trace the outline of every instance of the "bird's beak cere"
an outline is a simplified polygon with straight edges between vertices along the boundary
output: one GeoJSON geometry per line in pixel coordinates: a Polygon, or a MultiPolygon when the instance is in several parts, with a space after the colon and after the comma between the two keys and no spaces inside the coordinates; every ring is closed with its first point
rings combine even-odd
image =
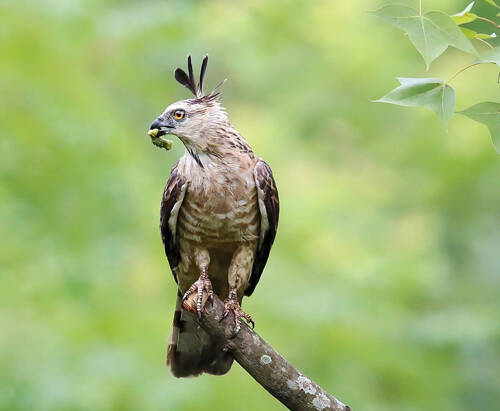
{"type": "Polygon", "coordinates": [[[170,122],[168,120],[164,120],[160,118],[156,118],[158,119],[154,120],[150,127],[150,131],[149,129],[148,134],[151,138],[157,138],[166,134],[170,134],[172,129],[174,129],[174,125],[170,122]]]}

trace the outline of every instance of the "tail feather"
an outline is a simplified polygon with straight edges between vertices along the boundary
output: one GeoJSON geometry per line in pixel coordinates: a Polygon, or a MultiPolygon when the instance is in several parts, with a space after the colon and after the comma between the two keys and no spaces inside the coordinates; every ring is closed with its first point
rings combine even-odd
{"type": "Polygon", "coordinates": [[[167,364],[175,377],[181,377],[196,376],[204,372],[216,375],[221,375],[227,373],[231,367],[233,361],[233,357],[230,353],[223,351],[221,347],[215,344],[210,337],[203,329],[199,328],[192,318],[182,306],[182,297],[178,293],[173,323],[173,328],[169,338],[167,354],[167,364]]]}

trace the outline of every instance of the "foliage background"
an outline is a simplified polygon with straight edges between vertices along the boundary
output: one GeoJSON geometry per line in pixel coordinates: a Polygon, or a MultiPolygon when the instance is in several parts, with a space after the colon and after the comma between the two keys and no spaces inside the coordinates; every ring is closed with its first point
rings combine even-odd
{"type": "MultiPolygon", "coordinates": [[[[372,1],[161,1],[1,0],[0,5],[0,238],[0,408],[7,410],[120,410],[279,409],[283,408],[235,364],[229,376],[175,380],[164,367],[166,340],[173,315],[175,288],[163,251],[157,226],[160,197],[172,163],[184,152],[178,139],[170,153],[154,148],[145,134],[151,121],[171,102],[189,95],[171,76],[191,52],[198,67],[204,53],[209,53],[208,84],[214,86],[226,76],[223,99],[233,123],[273,168],[283,206],[276,244],[256,294],[244,304],[257,321],[257,330],[291,362],[356,410],[494,410],[500,402],[500,194],[499,188],[500,158],[492,147],[486,126],[454,115],[447,134],[432,112],[370,103],[397,85],[394,76],[447,78],[474,57],[450,49],[425,72],[423,61],[402,33],[365,13],[387,3],[372,1]]],[[[492,64],[469,70],[456,79],[457,111],[483,100],[498,101],[497,69],[492,64]]],[[[424,8],[454,13],[463,9],[468,1],[424,1],[424,8]]]]}

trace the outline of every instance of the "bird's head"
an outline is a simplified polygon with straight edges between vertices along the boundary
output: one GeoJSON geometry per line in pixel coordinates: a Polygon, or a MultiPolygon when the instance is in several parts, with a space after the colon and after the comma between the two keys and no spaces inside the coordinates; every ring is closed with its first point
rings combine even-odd
{"type": "Polygon", "coordinates": [[[203,88],[203,82],[208,60],[208,56],[204,57],[200,73],[199,83],[197,85],[195,81],[190,55],[188,58],[188,69],[189,75],[183,70],[178,67],[175,71],[175,77],[177,81],[186,87],[193,93],[194,97],[190,99],[180,100],[168,106],[158,118],[153,121],[148,134],[153,138],[153,142],[161,136],[171,134],[177,136],[185,145],[188,150],[202,151],[206,151],[209,145],[209,141],[220,128],[228,124],[227,115],[217,99],[219,94],[214,91],[204,95],[203,88]]]}

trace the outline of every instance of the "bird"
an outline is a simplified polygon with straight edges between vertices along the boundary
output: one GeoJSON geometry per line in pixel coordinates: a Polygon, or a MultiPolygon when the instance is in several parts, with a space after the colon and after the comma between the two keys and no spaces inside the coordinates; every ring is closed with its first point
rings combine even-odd
{"type": "Polygon", "coordinates": [[[194,77],[191,56],[188,56],[188,73],[178,67],[174,73],[175,79],[192,93],[193,97],[172,103],[153,121],[148,134],[156,139],[166,135],[175,135],[185,146],[185,153],[173,166],[162,195],[160,211],[160,231],[167,259],[178,288],[175,312],[167,350],[167,365],[175,377],[195,376],[205,373],[220,375],[228,373],[233,361],[232,355],[214,342],[186,311],[203,312],[204,306],[215,294],[224,301],[224,318],[231,314],[234,318],[233,333],[238,334],[243,320],[254,326],[253,318],[241,309],[242,298],[254,292],[268,259],[277,232],[279,217],[279,200],[277,188],[270,166],[255,153],[245,138],[233,127],[221,102],[219,86],[205,94],[203,84],[209,58],[206,54],[202,61],[198,84],[194,77]]]}

